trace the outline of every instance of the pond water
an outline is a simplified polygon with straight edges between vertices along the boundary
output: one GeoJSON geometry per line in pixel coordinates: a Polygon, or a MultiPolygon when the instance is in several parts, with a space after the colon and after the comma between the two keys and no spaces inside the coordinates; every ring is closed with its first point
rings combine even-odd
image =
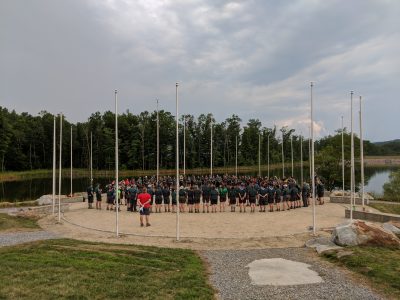
{"type": "MultiPolygon", "coordinates": [[[[26,180],[6,182],[0,182],[0,202],[8,201],[9,202],[35,200],[45,194],[52,194],[52,178],[36,178],[26,180]]],[[[377,195],[383,195],[383,184],[388,182],[390,173],[399,168],[365,168],[365,191],[374,193],[377,195]]],[[[85,177],[73,179],[73,192],[79,192],[86,191],[90,181],[85,177]]],[[[62,181],[61,194],[70,194],[70,179],[65,177],[62,181]]],[[[103,177],[99,178],[95,178],[95,183],[99,183],[103,186],[109,183],[112,178],[108,177],[103,177]]],[[[270,171],[270,176],[276,176],[280,177],[282,174],[282,170],[275,169],[270,171]]],[[[300,168],[294,168],[294,174],[295,178],[300,178],[300,168]]],[[[305,180],[308,178],[309,169],[305,166],[303,175],[305,180]]],[[[291,170],[286,168],[285,173],[286,176],[291,175],[291,170]]],[[[267,177],[267,172],[262,171],[262,175],[267,177]]],[[[356,183],[359,184],[359,176],[356,176],[356,183]]],[[[58,179],[55,186],[58,194],[58,179]]],[[[256,173],[249,172],[248,175],[256,175],[256,173]]],[[[349,179],[349,175],[345,176],[349,179]]],[[[348,188],[347,183],[345,188],[348,188]]]]}

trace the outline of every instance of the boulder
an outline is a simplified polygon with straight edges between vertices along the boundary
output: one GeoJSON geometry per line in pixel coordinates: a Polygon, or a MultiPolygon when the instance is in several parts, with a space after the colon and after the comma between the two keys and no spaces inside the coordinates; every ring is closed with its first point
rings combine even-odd
{"type": "Polygon", "coordinates": [[[397,222],[386,222],[388,223],[384,223],[382,227],[387,231],[392,233],[398,236],[400,235],[400,224],[397,222]]]}
{"type": "Polygon", "coordinates": [[[343,224],[339,225],[333,230],[332,234],[331,241],[340,246],[372,245],[383,246],[391,246],[400,247],[400,239],[395,235],[374,224],[358,220],[356,220],[351,223],[343,224]]]}
{"type": "Polygon", "coordinates": [[[306,247],[313,248],[319,253],[317,254],[321,254],[327,251],[334,250],[338,250],[342,248],[331,241],[329,238],[325,237],[319,237],[307,241],[305,244],[306,247]]]}
{"type": "Polygon", "coordinates": [[[52,204],[52,195],[42,195],[39,199],[35,200],[38,202],[38,205],[48,205],[52,204]]]}

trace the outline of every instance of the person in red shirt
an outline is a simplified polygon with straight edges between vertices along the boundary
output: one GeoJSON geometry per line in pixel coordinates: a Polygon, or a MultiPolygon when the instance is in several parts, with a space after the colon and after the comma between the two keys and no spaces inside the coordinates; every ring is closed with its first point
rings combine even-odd
{"type": "Polygon", "coordinates": [[[147,192],[147,188],[144,186],[141,193],[137,196],[137,204],[139,205],[140,219],[140,226],[143,227],[144,225],[143,220],[143,216],[145,216],[146,222],[146,227],[150,226],[149,219],[151,204],[151,195],[147,192]]]}

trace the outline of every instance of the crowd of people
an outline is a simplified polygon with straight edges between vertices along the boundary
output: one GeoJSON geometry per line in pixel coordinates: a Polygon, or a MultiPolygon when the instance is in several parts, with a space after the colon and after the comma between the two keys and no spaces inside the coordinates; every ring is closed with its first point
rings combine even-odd
{"type": "MultiPolygon", "coordinates": [[[[280,179],[276,177],[271,178],[263,177],[239,176],[192,176],[180,177],[179,191],[177,193],[175,178],[168,176],[160,177],[158,181],[155,177],[144,177],[121,180],[118,185],[118,190],[116,194],[115,181],[105,186],[105,192],[107,196],[106,210],[113,210],[117,209],[116,197],[118,201],[118,207],[126,206],[127,210],[133,212],[139,211],[141,216],[146,216],[146,226],[151,226],[147,219],[150,212],[158,213],[165,212],[171,212],[175,213],[178,208],[181,213],[187,212],[192,213],[210,213],[225,212],[228,206],[231,212],[237,212],[244,213],[248,210],[252,213],[256,212],[257,206],[259,212],[269,212],[290,210],[309,206],[311,193],[310,182],[304,182],[300,184],[292,177],[280,179]]],[[[96,197],[96,209],[101,209],[102,195],[103,190],[98,183],[93,189],[92,185],[87,189],[89,208],[93,208],[94,197],[96,197]]],[[[324,185],[317,176],[315,192],[317,203],[323,205],[324,185]]],[[[144,226],[142,217],[140,225],[144,226]]]]}

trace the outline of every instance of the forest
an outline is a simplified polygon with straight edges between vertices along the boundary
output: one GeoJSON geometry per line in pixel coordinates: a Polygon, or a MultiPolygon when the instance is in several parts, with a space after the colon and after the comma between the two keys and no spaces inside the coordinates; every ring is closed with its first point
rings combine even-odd
{"type": "MultiPolygon", "coordinates": [[[[287,127],[279,128],[275,127],[271,128],[264,127],[258,119],[250,119],[243,127],[241,118],[234,114],[222,122],[217,122],[211,113],[197,116],[187,115],[180,116],[180,161],[183,162],[183,140],[185,135],[186,149],[186,169],[210,167],[211,125],[213,132],[213,166],[218,167],[235,166],[236,150],[236,140],[238,147],[238,165],[243,166],[258,165],[258,145],[260,141],[261,164],[266,164],[268,157],[268,140],[270,164],[282,162],[282,136],[285,162],[289,164],[291,160],[291,141],[293,145],[293,157],[297,163],[300,159],[300,144],[303,140],[303,161],[309,161],[309,139],[296,134],[295,130],[287,127]]],[[[53,138],[53,126],[54,116],[43,110],[36,116],[26,113],[19,114],[0,106],[0,149],[1,171],[16,171],[52,168],[53,138]]],[[[88,168],[90,159],[90,141],[92,136],[93,168],[98,170],[113,169],[115,161],[115,114],[109,111],[93,113],[86,122],[74,124],[63,118],[62,125],[62,167],[70,167],[71,129],[72,131],[73,168],[88,168]]],[[[120,170],[143,170],[156,169],[157,113],[145,111],[136,115],[127,110],[118,116],[119,130],[119,152],[120,170]]],[[[175,167],[176,128],[174,115],[162,109],[159,113],[160,160],[160,168],[170,169],[175,167]]],[[[341,155],[341,129],[333,136],[328,136],[316,141],[315,147],[317,169],[336,168],[340,165],[341,155]]],[[[364,141],[364,150],[366,155],[377,153],[382,154],[381,146],[364,141]]],[[[346,163],[349,161],[350,134],[345,130],[346,163]]],[[[57,151],[59,146],[59,131],[60,117],[56,115],[57,151]]],[[[356,136],[356,158],[359,152],[359,141],[356,136]]]]}

